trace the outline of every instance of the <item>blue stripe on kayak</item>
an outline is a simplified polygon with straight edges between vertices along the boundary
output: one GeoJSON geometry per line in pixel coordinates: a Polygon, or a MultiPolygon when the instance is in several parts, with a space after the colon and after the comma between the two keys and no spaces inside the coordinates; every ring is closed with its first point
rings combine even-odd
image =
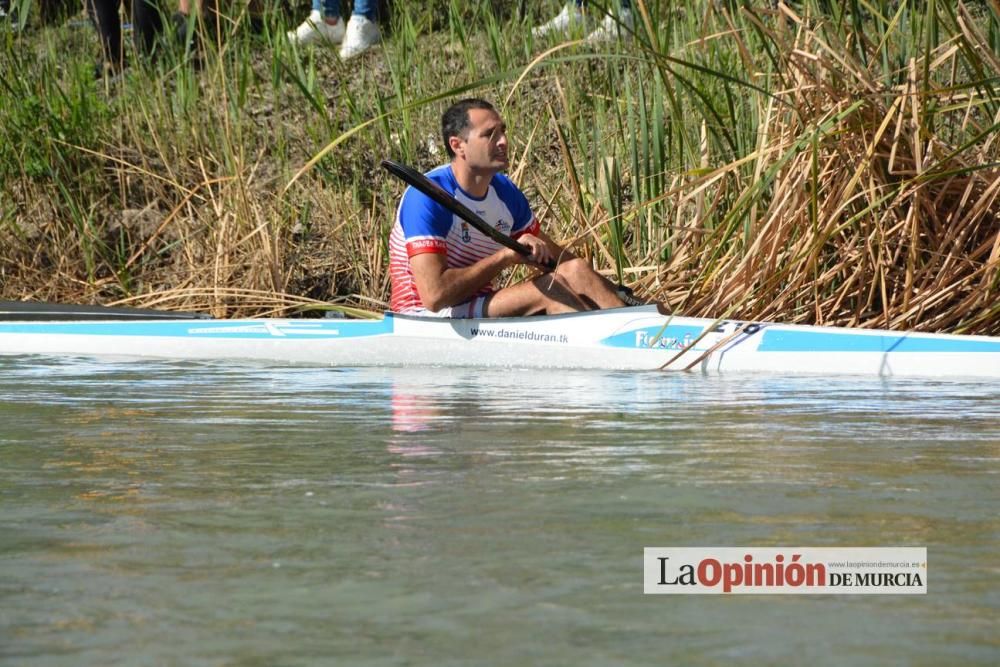
{"type": "Polygon", "coordinates": [[[674,325],[665,329],[661,326],[654,326],[631,330],[602,339],[601,344],[609,347],[622,348],[675,349],[680,350],[690,345],[702,332],[703,328],[695,326],[674,325]],[[660,338],[655,338],[658,334],[660,338]]]}
{"type": "Polygon", "coordinates": [[[346,320],[334,319],[312,320],[188,320],[179,321],[113,322],[34,322],[0,323],[0,333],[43,335],[74,335],[191,338],[206,339],[318,339],[331,338],[336,339],[387,334],[393,332],[393,321],[390,316],[380,320],[346,320]]]}
{"type": "Polygon", "coordinates": [[[788,330],[764,328],[763,338],[757,350],[761,352],[883,352],[929,353],[934,352],[983,353],[987,352],[1000,353],[1000,340],[987,340],[957,336],[931,336],[916,334],[866,333],[788,330]]]}

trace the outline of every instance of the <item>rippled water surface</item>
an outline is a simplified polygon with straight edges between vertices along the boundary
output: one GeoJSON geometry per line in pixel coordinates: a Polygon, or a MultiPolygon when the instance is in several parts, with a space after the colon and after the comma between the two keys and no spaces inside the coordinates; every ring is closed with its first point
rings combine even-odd
{"type": "Polygon", "coordinates": [[[1000,662],[1000,520],[1000,387],[995,383],[633,373],[282,368],[204,364],[100,362],[0,356],[0,663],[15,665],[585,664],[995,664],[1000,662]],[[926,596],[643,596],[643,546],[927,546],[930,565],[926,596]]]}

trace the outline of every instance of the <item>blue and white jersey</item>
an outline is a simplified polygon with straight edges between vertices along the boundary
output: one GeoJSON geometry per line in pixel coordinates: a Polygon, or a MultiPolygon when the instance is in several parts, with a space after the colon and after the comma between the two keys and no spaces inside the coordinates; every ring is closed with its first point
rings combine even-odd
{"type": "MultiPolygon", "coordinates": [[[[448,268],[463,268],[495,253],[503,247],[416,189],[408,187],[403,194],[389,239],[390,255],[390,275],[392,283],[391,309],[396,312],[412,312],[424,309],[410,268],[409,257],[428,252],[445,254],[448,268]]],[[[540,230],[524,194],[503,173],[494,176],[484,197],[476,198],[461,189],[454,176],[449,163],[429,172],[425,175],[499,231],[515,239],[526,233],[536,234],[540,230]]],[[[493,286],[487,285],[476,296],[490,293],[493,286]]]]}

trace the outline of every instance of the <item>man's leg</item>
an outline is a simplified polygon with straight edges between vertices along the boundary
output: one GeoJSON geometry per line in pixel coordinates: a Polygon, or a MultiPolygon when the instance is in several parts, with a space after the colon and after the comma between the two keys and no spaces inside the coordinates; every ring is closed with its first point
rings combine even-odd
{"type": "Polygon", "coordinates": [[[617,295],[614,287],[610,282],[594,271],[588,262],[580,258],[574,258],[559,264],[555,271],[556,275],[560,276],[569,290],[582,297],[585,302],[589,301],[588,306],[592,308],[606,309],[623,307],[625,305],[617,295]]]}
{"type": "Polygon", "coordinates": [[[589,308],[574,292],[567,288],[564,280],[552,274],[544,274],[533,279],[499,290],[491,296],[485,306],[485,316],[490,317],[523,316],[544,314],[549,315],[582,311],[589,308]]]}

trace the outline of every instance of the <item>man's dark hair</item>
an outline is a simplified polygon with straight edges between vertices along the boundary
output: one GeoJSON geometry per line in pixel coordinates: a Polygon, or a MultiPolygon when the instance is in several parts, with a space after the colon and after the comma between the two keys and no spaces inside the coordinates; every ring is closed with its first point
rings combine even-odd
{"type": "Polygon", "coordinates": [[[492,111],[496,111],[492,104],[480,98],[468,98],[459,101],[448,108],[442,116],[441,123],[442,136],[447,154],[451,159],[455,155],[449,144],[449,139],[453,136],[463,137],[469,126],[469,117],[468,113],[470,109],[480,109],[492,111]]]}

